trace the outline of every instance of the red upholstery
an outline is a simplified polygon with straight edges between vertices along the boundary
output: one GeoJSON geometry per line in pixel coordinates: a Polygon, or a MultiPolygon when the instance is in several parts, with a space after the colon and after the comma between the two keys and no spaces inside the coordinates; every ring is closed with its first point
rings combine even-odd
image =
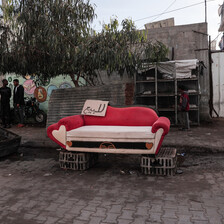
{"type": "Polygon", "coordinates": [[[68,131],[84,126],[84,122],[83,117],[82,115],[73,115],[75,116],[71,116],[63,118],[58,122],[60,128],[61,125],[64,125],[66,127],[66,131],[68,131]]]}
{"type": "Polygon", "coordinates": [[[156,122],[152,125],[152,133],[156,133],[159,128],[163,128],[164,131],[163,136],[167,134],[169,132],[170,126],[170,120],[168,118],[164,117],[159,117],[156,122]]]}
{"type": "Polygon", "coordinates": [[[152,126],[154,123],[158,118],[158,117],[155,111],[151,109],[142,107],[138,107],[120,108],[115,108],[108,106],[106,114],[106,116],[104,117],[89,116],[85,115],[84,117],[85,125],[102,125],[123,126],[152,126]]]}
{"type": "Polygon", "coordinates": [[[170,122],[168,118],[164,117],[158,117],[155,111],[151,109],[142,107],[117,108],[115,108],[108,106],[107,111],[105,117],[87,116],[77,115],[63,118],[59,122],[48,127],[47,132],[48,136],[55,142],[61,146],[61,147],[65,148],[67,147],[60,142],[56,140],[52,134],[53,131],[59,129],[62,124],[66,127],[66,132],[80,127],[86,125],[99,125],[122,126],[152,126],[152,133],[156,133],[161,127],[164,131],[158,146],[156,150],[156,155],[158,153],[163,141],[164,137],[169,131],[170,126],[170,122]]]}
{"type": "Polygon", "coordinates": [[[156,150],[155,155],[157,155],[160,149],[164,138],[166,134],[168,134],[170,127],[170,120],[168,118],[164,117],[159,117],[157,121],[152,125],[152,133],[155,133],[159,130],[157,129],[163,128],[164,131],[159,143],[159,144],[156,150]]]}

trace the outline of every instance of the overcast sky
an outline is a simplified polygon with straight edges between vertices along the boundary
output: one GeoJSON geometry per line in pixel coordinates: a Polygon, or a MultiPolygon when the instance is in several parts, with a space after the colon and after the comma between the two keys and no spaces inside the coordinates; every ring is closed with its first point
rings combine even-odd
{"type": "MultiPolygon", "coordinates": [[[[93,29],[100,30],[103,22],[108,23],[110,20],[110,18],[116,16],[120,22],[125,18],[132,18],[135,22],[137,28],[142,29],[144,28],[144,24],[151,22],[169,18],[174,17],[175,19],[175,25],[180,25],[187,24],[205,22],[205,9],[204,0],[139,0],[90,0],[90,2],[96,4],[96,10],[97,18],[93,24],[93,29]],[[199,3],[199,5],[194,6],[173,12],[154,17],[143,19],[144,18],[152,16],[163,13],[167,8],[167,11],[167,12],[195,4],[199,3]]],[[[223,4],[223,0],[207,0],[208,32],[212,36],[212,40],[217,37],[220,22],[220,18],[218,15],[218,11],[219,5],[223,4]]],[[[219,41],[221,34],[218,39],[219,41]]]]}
{"type": "MultiPolygon", "coordinates": [[[[120,23],[124,18],[130,18],[134,20],[136,25],[138,29],[143,29],[145,24],[151,22],[169,18],[174,17],[175,19],[175,25],[180,25],[187,24],[205,22],[205,13],[204,0],[90,0],[91,3],[96,5],[96,11],[97,17],[93,24],[93,28],[98,31],[102,28],[102,23],[108,23],[112,17],[117,17],[120,23]],[[162,14],[164,15],[158,16],[152,17],[152,16],[160,14],[166,11],[166,12],[178,9],[183,7],[188,7],[187,8],[173,12],[167,13],[162,14]],[[194,4],[200,4],[198,5],[189,7],[189,6],[194,4]],[[152,18],[142,19],[147,17],[150,17],[152,18]]],[[[212,36],[212,40],[216,38],[219,33],[218,30],[220,22],[220,18],[218,15],[218,11],[219,5],[223,4],[223,0],[207,0],[208,33],[212,36]]],[[[221,35],[217,38],[220,40],[221,35]]]]}

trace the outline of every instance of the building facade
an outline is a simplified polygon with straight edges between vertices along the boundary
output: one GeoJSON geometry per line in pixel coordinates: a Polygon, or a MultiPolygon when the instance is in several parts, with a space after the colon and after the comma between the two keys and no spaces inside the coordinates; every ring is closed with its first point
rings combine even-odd
{"type": "Polygon", "coordinates": [[[167,46],[170,50],[171,56],[170,60],[180,60],[197,59],[203,62],[206,68],[204,69],[203,73],[200,77],[200,87],[201,91],[200,102],[200,116],[202,120],[206,120],[210,118],[209,111],[210,88],[209,73],[209,46],[207,30],[207,23],[199,23],[193,24],[176,26],[157,28],[148,30],[144,30],[146,33],[148,39],[154,41],[160,41],[167,46]]]}

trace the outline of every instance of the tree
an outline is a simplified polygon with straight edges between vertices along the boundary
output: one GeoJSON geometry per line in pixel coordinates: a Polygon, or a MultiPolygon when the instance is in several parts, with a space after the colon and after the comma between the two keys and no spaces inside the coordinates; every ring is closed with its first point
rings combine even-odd
{"type": "Polygon", "coordinates": [[[154,41],[154,42],[147,40],[146,35],[148,33],[144,32],[138,31],[135,26],[133,21],[126,19],[122,21],[120,31],[118,28],[119,24],[117,19],[113,19],[110,24],[105,24],[101,32],[95,35],[95,37],[91,39],[92,43],[89,45],[95,47],[94,54],[93,54],[96,64],[99,63],[99,69],[107,70],[109,75],[112,71],[116,71],[123,75],[125,70],[131,77],[142,64],[144,62],[157,62],[166,60],[168,50],[162,42],[154,41]]]}
{"type": "Polygon", "coordinates": [[[89,1],[84,2],[80,0],[19,0],[15,2],[8,2],[8,5],[4,9],[7,24],[3,26],[3,32],[1,36],[1,70],[3,73],[8,72],[14,72],[21,75],[32,74],[34,73],[39,76],[55,77],[60,74],[69,74],[72,78],[75,84],[77,85],[74,75],[79,73],[82,55],[86,53],[82,50],[86,37],[91,34],[90,23],[95,16],[93,5],[90,5],[89,1]]]}
{"type": "Polygon", "coordinates": [[[76,86],[79,86],[80,78],[84,78],[88,85],[96,85],[100,80],[100,75],[99,71],[106,70],[109,74],[113,71],[118,71],[121,75],[126,71],[129,75],[133,75],[137,68],[141,65],[142,61],[150,61],[156,62],[164,59],[167,53],[167,48],[162,44],[158,42],[153,43],[148,41],[145,37],[144,33],[137,31],[134,23],[130,20],[123,20],[121,30],[118,29],[118,21],[114,18],[110,24],[105,24],[100,33],[96,33],[89,27],[95,16],[94,8],[88,1],[76,0],[8,0],[8,4],[3,8],[5,21],[1,25],[2,33],[0,37],[0,69],[2,73],[10,72],[14,72],[23,76],[34,73],[40,77],[49,78],[62,74],[69,75],[76,86]]]}

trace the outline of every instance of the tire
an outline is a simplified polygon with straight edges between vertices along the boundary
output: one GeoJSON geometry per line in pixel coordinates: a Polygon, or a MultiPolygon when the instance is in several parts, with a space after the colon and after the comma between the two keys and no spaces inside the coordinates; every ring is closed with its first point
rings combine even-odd
{"type": "Polygon", "coordinates": [[[37,113],[34,118],[35,118],[35,121],[40,124],[46,123],[46,115],[44,111],[40,110],[38,111],[37,112],[37,113]]]}

